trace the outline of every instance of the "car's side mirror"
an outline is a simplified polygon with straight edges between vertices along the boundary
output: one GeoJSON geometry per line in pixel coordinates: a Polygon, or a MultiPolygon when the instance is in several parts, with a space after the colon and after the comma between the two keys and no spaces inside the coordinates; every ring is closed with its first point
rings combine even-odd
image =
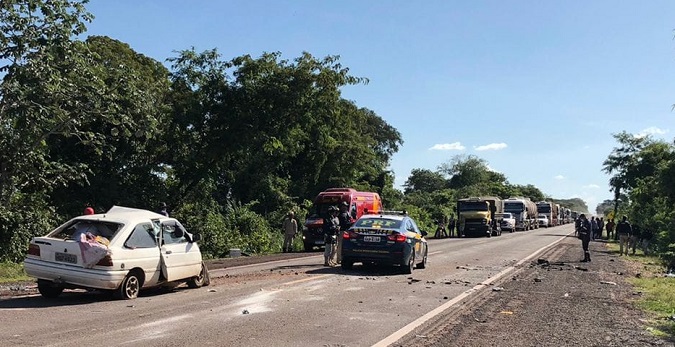
{"type": "Polygon", "coordinates": [[[422,230],[421,233],[422,236],[425,237],[429,234],[427,232],[422,230]]]}
{"type": "Polygon", "coordinates": [[[191,237],[191,242],[193,242],[193,243],[201,241],[201,234],[192,234],[191,237]]]}

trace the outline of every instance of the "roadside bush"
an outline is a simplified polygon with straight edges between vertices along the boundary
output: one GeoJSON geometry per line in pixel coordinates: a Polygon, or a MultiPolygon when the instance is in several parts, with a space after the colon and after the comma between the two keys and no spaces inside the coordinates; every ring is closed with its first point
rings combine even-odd
{"type": "Polygon", "coordinates": [[[45,202],[38,196],[22,194],[16,194],[8,206],[0,206],[0,246],[0,262],[8,261],[13,262],[22,262],[27,252],[29,241],[35,236],[43,236],[56,227],[57,221],[53,208],[47,206],[45,202]]]}

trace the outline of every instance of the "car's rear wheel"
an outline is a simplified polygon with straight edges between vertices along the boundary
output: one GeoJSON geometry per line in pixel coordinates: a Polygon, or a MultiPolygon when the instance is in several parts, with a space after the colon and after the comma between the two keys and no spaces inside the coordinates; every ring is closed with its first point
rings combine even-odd
{"type": "Polygon", "coordinates": [[[408,264],[401,264],[403,274],[411,274],[413,271],[415,264],[415,256],[414,251],[413,251],[407,263],[408,264]]]}
{"type": "Polygon", "coordinates": [[[45,280],[38,279],[37,284],[38,290],[43,297],[48,298],[55,298],[59,296],[63,292],[64,288],[61,286],[49,281],[45,280]]]}
{"type": "Polygon", "coordinates": [[[207,286],[210,284],[210,280],[208,270],[205,264],[203,262],[201,265],[201,270],[198,276],[196,276],[192,278],[187,281],[187,284],[189,288],[199,288],[203,286],[207,286]]]}
{"type": "Polygon", "coordinates": [[[422,262],[418,263],[416,266],[417,269],[424,269],[426,268],[427,260],[427,255],[428,251],[425,251],[422,262]]]}
{"type": "Polygon", "coordinates": [[[131,271],[133,272],[128,273],[118,289],[115,290],[114,294],[114,298],[128,300],[137,298],[141,288],[142,282],[139,276],[136,271],[131,271]]]}

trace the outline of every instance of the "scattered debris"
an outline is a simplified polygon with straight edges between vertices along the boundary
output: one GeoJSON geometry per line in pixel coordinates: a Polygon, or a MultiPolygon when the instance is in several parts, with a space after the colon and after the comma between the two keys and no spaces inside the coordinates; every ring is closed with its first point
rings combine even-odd
{"type": "Polygon", "coordinates": [[[359,304],[362,304],[364,302],[362,301],[358,301],[359,304]]]}
{"type": "Polygon", "coordinates": [[[408,278],[410,281],[411,282],[420,282],[421,280],[410,277],[408,278]]]}
{"type": "Polygon", "coordinates": [[[242,312],[242,314],[249,314],[250,312],[248,310],[244,309],[242,312]]]}
{"type": "Polygon", "coordinates": [[[478,318],[474,318],[475,321],[481,323],[486,323],[487,321],[488,320],[482,319],[482,320],[478,318]]]}
{"type": "Polygon", "coordinates": [[[623,272],[616,272],[617,275],[623,275],[623,272]]]}
{"type": "Polygon", "coordinates": [[[614,262],[616,260],[614,259],[609,259],[610,262],[614,262]]]}
{"type": "Polygon", "coordinates": [[[637,278],[641,278],[642,277],[641,273],[638,273],[634,276],[637,278]]]}
{"type": "Polygon", "coordinates": [[[574,267],[576,270],[583,271],[588,271],[588,269],[583,267],[576,266],[574,267]]]}
{"type": "Polygon", "coordinates": [[[448,300],[448,297],[446,296],[443,297],[444,300],[448,300]]]}
{"type": "Polygon", "coordinates": [[[642,295],[642,292],[638,291],[634,292],[633,291],[632,295],[637,296],[642,295]]]}
{"type": "Polygon", "coordinates": [[[512,315],[515,313],[511,311],[501,311],[500,314],[511,315],[512,315]]]}
{"type": "Polygon", "coordinates": [[[128,308],[133,308],[136,306],[134,305],[127,305],[128,308]]]}
{"type": "Polygon", "coordinates": [[[541,258],[540,257],[537,261],[538,264],[543,265],[548,265],[550,264],[548,260],[541,258]]]}
{"type": "Polygon", "coordinates": [[[209,289],[208,292],[217,292],[217,290],[215,289],[209,289]]]}
{"type": "Polygon", "coordinates": [[[609,281],[602,281],[599,283],[603,284],[612,285],[616,286],[617,284],[617,283],[609,281]]]}
{"type": "Polygon", "coordinates": [[[434,281],[426,281],[427,284],[436,284],[436,282],[434,281]]]}
{"type": "Polygon", "coordinates": [[[498,292],[506,290],[502,287],[495,287],[491,289],[493,290],[492,291],[498,292]]]}
{"type": "Polygon", "coordinates": [[[563,296],[565,297],[569,297],[569,293],[565,293],[563,296]]]}
{"type": "Polygon", "coordinates": [[[466,266],[457,266],[456,269],[464,269],[468,271],[469,270],[478,270],[477,268],[473,268],[466,266]]]}
{"type": "Polygon", "coordinates": [[[416,338],[427,338],[427,336],[423,335],[415,335],[416,338]]]}
{"type": "Polygon", "coordinates": [[[538,282],[536,283],[542,282],[542,279],[538,277],[536,277],[535,279],[534,277],[534,282],[538,282]]]}

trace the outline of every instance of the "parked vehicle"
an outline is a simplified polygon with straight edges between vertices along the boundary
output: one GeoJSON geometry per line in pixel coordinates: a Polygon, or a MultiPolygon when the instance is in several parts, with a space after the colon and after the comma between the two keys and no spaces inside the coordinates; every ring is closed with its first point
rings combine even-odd
{"type": "Polygon", "coordinates": [[[193,289],[209,284],[208,270],[202,261],[202,257],[197,243],[201,235],[188,233],[178,221],[150,211],[115,206],[105,213],[77,217],[65,223],[43,237],[32,238],[24,264],[27,275],[37,278],[38,291],[46,298],[58,297],[64,289],[80,288],[109,290],[119,299],[135,299],[141,289],[184,282],[193,289]]]}
{"type": "Polygon", "coordinates": [[[457,200],[457,211],[460,234],[467,236],[472,235],[479,235],[488,237],[501,235],[501,226],[497,216],[503,213],[503,204],[502,200],[496,197],[472,197],[457,200]]]}
{"type": "Polygon", "coordinates": [[[512,214],[516,221],[515,231],[526,230],[531,230],[539,227],[536,220],[537,214],[537,209],[535,204],[529,199],[522,197],[512,197],[504,200],[504,212],[508,212],[512,214]]]}
{"type": "Polygon", "coordinates": [[[501,221],[500,226],[501,224],[501,230],[503,231],[505,230],[510,232],[514,232],[516,228],[516,220],[513,214],[509,212],[506,212],[496,216],[501,221]]]}
{"type": "Polygon", "coordinates": [[[541,201],[536,203],[538,214],[542,214],[547,217],[551,226],[557,225],[558,217],[558,213],[559,205],[549,202],[545,201],[541,201]]]}
{"type": "Polygon", "coordinates": [[[310,251],[315,247],[323,247],[325,244],[323,232],[322,228],[323,224],[323,219],[327,214],[329,206],[339,206],[342,202],[346,202],[349,206],[349,211],[353,222],[361,217],[366,211],[373,212],[382,210],[382,202],[378,193],[370,192],[359,192],[351,188],[331,188],[318,194],[314,200],[308,216],[304,224],[303,233],[303,242],[305,251],[310,251]]]}
{"type": "Polygon", "coordinates": [[[406,274],[412,273],[413,268],[422,269],[427,266],[428,246],[425,237],[428,233],[420,230],[414,220],[404,212],[385,212],[381,214],[369,214],[362,217],[343,235],[342,258],[341,265],[342,269],[351,269],[354,263],[360,262],[365,264],[370,263],[386,264],[400,267],[401,271],[406,274]]]}
{"type": "Polygon", "coordinates": [[[545,227],[547,228],[552,225],[551,224],[549,219],[547,215],[543,214],[539,214],[537,219],[539,227],[545,227]]]}

